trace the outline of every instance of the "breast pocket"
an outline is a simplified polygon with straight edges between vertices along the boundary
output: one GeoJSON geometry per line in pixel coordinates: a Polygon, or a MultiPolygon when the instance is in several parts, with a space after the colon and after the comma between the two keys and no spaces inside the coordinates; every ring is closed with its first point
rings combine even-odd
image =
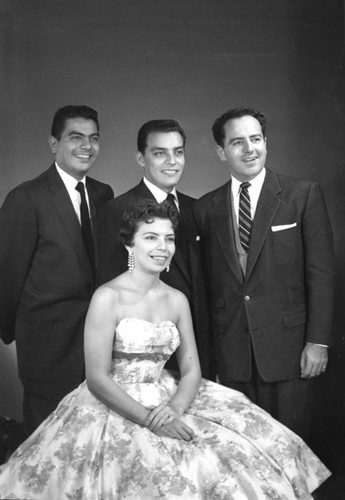
{"type": "Polygon", "coordinates": [[[281,283],[282,289],[293,289],[300,288],[304,273],[304,250],[303,239],[300,225],[298,224],[297,226],[274,232],[271,231],[269,241],[270,249],[273,260],[272,264],[277,272],[277,278],[281,283]]]}
{"type": "MultiPolygon", "coordinates": [[[[271,234],[273,239],[276,240],[292,239],[298,236],[300,232],[300,228],[297,224],[296,226],[284,228],[282,229],[274,230],[273,231],[271,227],[271,234]]],[[[275,227],[280,227],[278,226],[272,226],[275,227]]]]}

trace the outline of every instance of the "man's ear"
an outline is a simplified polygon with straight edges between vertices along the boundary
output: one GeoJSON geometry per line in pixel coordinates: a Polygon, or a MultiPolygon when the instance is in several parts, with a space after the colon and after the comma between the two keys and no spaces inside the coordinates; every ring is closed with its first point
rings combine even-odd
{"type": "Polygon", "coordinates": [[[53,154],[56,154],[57,150],[57,145],[58,141],[54,136],[50,135],[48,139],[49,146],[53,154]]]}
{"type": "Polygon", "coordinates": [[[217,144],[216,143],[215,150],[216,152],[221,161],[227,161],[227,159],[226,159],[223,147],[217,144]]]}
{"type": "Polygon", "coordinates": [[[137,151],[135,157],[136,155],[136,160],[139,166],[145,168],[145,162],[143,154],[139,151],[137,151]]]}

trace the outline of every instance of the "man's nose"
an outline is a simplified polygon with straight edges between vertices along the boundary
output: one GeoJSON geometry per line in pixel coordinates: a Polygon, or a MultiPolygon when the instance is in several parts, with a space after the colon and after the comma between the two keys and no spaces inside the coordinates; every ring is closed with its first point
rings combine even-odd
{"type": "Polygon", "coordinates": [[[176,164],[176,160],[175,155],[173,152],[168,152],[167,155],[167,163],[171,164],[172,165],[176,164]]]}
{"type": "Polygon", "coordinates": [[[82,142],[81,144],[82,148],[86,149],[90,149],[91,147],[91,143],[90,138],[86,137],[83,137],[82,142]]]}
{"type": "Polygon", "coordinates": [[[248,140],[245,140],[243,145],[245,152],[249,152],[254,150],[253,145],[250,139],[246,139],[248,140]]]}

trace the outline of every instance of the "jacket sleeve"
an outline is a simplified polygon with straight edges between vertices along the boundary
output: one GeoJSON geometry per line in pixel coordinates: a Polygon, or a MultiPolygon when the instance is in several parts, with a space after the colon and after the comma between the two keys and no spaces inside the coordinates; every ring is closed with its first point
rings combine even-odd
{"type": "Polygon", "coordinates": [[[111,200],[114,198],[114,193],[112,187],[108,185],[106,185],[103,195],[101,199],[101,203],[102,205],[111,200]]]}
{"type": "Polygon", "coordinates": [[[305,256],[306,279],[307,295],[307,328],[306,341],[316,343],[331,345],[332,341],[331,337],[333,312],[335,271],[332,233],[325,203],[318,184],[313,184],[310,189],[302,221],[305,256]]]}
{"type": "Polygon", "coordinates": [[[20,189],[16,189],[9,193],[0,211],[0,334],[3,341],[8,344],[12,342],[15,338],[15,325],[17,309],[24,283],[30,267],[35,250],[38,236],[38,231],[35,208],[29,194],[24,190],[20,189]]]}

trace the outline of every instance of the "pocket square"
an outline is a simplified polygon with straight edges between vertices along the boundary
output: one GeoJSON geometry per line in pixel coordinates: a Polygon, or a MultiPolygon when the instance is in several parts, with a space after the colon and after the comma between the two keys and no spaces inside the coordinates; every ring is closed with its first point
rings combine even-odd
{"type": "Polygon", "coordinates": [[[297,222],[295,222],[295,223],[283,225],[271,226],[272,233],[273,232],[275,232],[284,230],[292,228],[297,226],[297,222]]]}
{"type": "Polygon", "coordinates": [[[195,241],[200,241],[201,237],[200,239],[200,235],[197,235],[195,239],[197,240],[195,241]]]}

